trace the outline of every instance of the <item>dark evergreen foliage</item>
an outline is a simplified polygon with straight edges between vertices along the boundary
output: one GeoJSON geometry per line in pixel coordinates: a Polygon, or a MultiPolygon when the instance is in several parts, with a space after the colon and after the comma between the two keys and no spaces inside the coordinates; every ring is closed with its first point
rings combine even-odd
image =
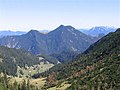
{"type": "Polygon", "coordinates": [[[67,63],[73,60],[79,53],[79,52],[72,51],[68,52],[64,51],[63,52],[56,54],[49,55],[55,57],[56,58],[62,63],[67,63]]]}
{"type": "Polygon", "coordinates": [[[39,63],[39,59],[35,56],[28,52],[21,50],[17,49],[13,49],[1,46],[0,47],[0,72],[2,72],[7,71],[5,72],[9,75],[16,75],[17,70],[17,66],[24,67],[26,66],[24,65],[32,66],[30,65],[38,64],[39,63]]]}

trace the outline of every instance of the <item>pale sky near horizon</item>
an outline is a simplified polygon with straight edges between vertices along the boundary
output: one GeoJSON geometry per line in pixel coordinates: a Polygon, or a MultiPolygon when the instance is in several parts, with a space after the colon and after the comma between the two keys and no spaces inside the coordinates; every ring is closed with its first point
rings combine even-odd
{"type": "Polygon", "coordinates": [[[96,26],[109,26],[120,27],[120,0],[0,0],[0,30],[4,30],[23,31],[29,31],[30,29],[43,30],[52,30],[56,28],[60,25],[62,24],[65,25],[70,25],[76,28],[90,28],[96,26]]]}

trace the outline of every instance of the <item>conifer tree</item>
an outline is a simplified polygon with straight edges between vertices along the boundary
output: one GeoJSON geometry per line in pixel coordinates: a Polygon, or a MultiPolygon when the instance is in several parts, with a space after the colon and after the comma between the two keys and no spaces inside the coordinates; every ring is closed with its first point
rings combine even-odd
{"type": "Polygon", "coordinates": [[[22,84],[21,90],[22,89],[23,90],[27,90],[26,85],[26,81],[24,80],[22,84]]]}
{"type": "Polygon", "coordinates": [[[27,90],[30,90],[30,80],[28,78],[27,85],[27,90]]]}

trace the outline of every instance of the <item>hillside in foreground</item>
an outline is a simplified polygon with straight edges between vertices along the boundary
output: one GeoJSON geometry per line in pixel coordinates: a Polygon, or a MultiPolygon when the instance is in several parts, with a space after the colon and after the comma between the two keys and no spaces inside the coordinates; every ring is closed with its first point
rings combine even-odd
{"type": "Polygon", "coordinates": [[[55,86],[60,87],[63,82],[67,82],[71,86],[66,89],[68,90],[92,90],[90,89],[99,90],[105,90],[103,89],[109,90],[107,89],[114,90],[119,90],[120,88],[120,29],[117,29],[117,31],[113,33],[111,33],[107,35],[97,42],[89,47],[83,54],[78,56],[75,61],[72,62],[67,64],[60,65],[57,67],[52,68],[48,73],[47,83],[45,87],[44,86],[45,90],[47,88],[53,87],[55,86]]]}

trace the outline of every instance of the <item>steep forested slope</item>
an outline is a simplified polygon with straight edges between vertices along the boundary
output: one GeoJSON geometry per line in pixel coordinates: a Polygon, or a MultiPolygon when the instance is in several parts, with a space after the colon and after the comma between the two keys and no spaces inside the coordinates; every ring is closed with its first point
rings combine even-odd
{"type": "Polygon", "coordinates": [[[48,81],[47,85],[51,86],[56,85],[58,85],[60,81],[61,82],[67,81],[72,85],[67,89],[70,90],[82,90],[80,89],[87,90],[95,89],[102,90],[107,89],[115,90],[119,90],[120,88],[120,29],[117,29],[117,31],[113,33],[111,33],[107,35],[97,42],[89,47],[83,54],[78,56],[75,61],[72,62],[67,64],[60,65],[57,67],[52,68],[48,73],[49,73],[48,77],[48,81]]]}

